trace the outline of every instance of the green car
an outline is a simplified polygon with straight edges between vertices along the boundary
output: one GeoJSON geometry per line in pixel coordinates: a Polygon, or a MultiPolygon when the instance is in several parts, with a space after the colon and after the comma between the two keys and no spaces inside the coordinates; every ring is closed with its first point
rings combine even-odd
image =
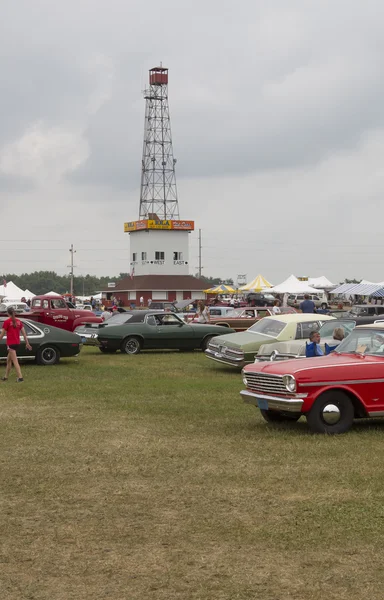
{"type": "Polygon", "coordinates": [[[114,316],[102,324],[86,324],[77,328],[75,332],[81,337],[84,344],[89,345],[97,345],[102,353],[112,353],[118,350],[127,354],[137,354],[144,349],[166,349],[191,350],[198,349],[205,350],[212,338],[235,330],[215,325],[197,323],[191,324],[185,322],[177,315],[171,312],[143,310],[125,312],[118,316],[114,316]]]}
{"type": "MultiPolygon", "coordinates": [[[[58,363],[61,357],[70,357],[78,355],[82,345],[81,338],[75,334],[66,330],[57,327],[49,326],[33,321],[24,319],[20,319],[25,329],[29,342],[32,347],[32,351],[27,351],[22,335],[20,345],[17,351],[17,356],[20,361],[34,361],[41,365],[53,365],[58,363]]],[[[5,336],[0,342],[0,360],[4,362],[7,358],[7,344],[5,336]]],[[[0,318],[0,327],[1,329],[6,317],[0,318]]]]}
{"type": "Polygon", "coordinates": [[[256,355],[261,345],[300,339],[308,340],[310,332],[319,329],[323,323],[334,318],[324,314],[311,314],[295,313],[293,314],[281,314],[264,318],[257,322],[244,332],[221,336],[211,341],[205,353],[208,358],[220,363],[240,369],[246,364],[253,363],[256,355]]]}

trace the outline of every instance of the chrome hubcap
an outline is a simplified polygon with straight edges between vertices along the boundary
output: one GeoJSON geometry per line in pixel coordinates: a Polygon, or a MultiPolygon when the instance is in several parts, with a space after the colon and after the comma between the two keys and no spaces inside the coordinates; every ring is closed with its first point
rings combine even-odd
{"type": "Polygon", "coordinates": [[[56,354],[54,350],[50,348],[46,348],[48,349],[43,350],[43,355],[42,353],[43,359],[47,362],[52,362],[55,358],[56,354]]]}
{"type": "Polygon", "coordinates": [[[336,405],[332,404],[328,404],[323,407],[322,411],[322,415],[323,421],[329,425],[334,425],[338,423],[340,419],[341,415],[340,410],[336,405]]]}
{"type": "Polygon", "coordinates": [[[136,340],[129,340],[126,344],[126,348],[127,352],[135,352],[137,348],[137,344],[136,340]]]}

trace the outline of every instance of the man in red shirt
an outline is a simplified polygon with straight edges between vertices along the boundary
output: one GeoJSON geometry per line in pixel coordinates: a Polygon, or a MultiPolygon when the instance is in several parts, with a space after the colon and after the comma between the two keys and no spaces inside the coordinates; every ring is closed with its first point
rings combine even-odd
{"type": "Polygon", "coordinates": [[[23,382],[23,379],[19,363],[17,357],[17,350],[20,344],[20,331],[24,338],[27,350],[33,350],[29,343],[25,330],[21,321],[15,318],[15,310],[10,306],[7,311],[9,318],[4,321],[0,336],[0,341],[6,334],[7,340],[7,348],[8,352],[5,376],[0,379],[3,381],[7,381],[13,363],[17,376],[17,382],[23,382]]]}

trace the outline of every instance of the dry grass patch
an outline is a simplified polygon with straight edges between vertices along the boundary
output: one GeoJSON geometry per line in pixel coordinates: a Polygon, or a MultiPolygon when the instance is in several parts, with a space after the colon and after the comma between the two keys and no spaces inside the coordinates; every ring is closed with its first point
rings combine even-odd
{"type": "Polygon", "coordinates": [[[242,384],[238,374],[214,368],[200,353],[147,353],[135,357],[103,355],[96,350],[86,350],[78,362],[68,360],[54,368],[25,367],[25,385],[18,386],[10,381],[0,388],[1,550],[0,598],[8,599],[154,599],[229,600],[274,599],[319,600],[325,598],[373,600],[382,599],[384,498],[382,451],[384,421],[358,423],[348,435],[335,438],[309,435],[304,419],[288,427],[274,427],[264,423],[255,409],[242,403],[238,394],[242,384]]]}

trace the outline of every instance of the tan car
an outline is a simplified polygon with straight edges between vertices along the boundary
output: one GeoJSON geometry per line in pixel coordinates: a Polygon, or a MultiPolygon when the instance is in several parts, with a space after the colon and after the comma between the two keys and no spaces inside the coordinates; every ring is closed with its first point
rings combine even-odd
{"type": "MultiPolygon", "coordinates": [[[[310,300],[314,302],[316,308],[327,309],[328,305],[326,296],[323,294],[315,295],[317,294],[308,294],[310,300]]],[[[305,299],[303,294],[292,294],[288,296],[288,305],[293,307],[299,309],[300,305],[305,299]]]]}
{"type": "MultiPolygon", "coordinates": [[[[245,307],[243,308],[233,309],[224,316],[214,316],[211,311],[210,322],[212,324],[229,327],[238,332],[247,330],[252,325],[256,322],[265,317],[273,315],[273,307],[245,307]]],[[[294,308],[290,307],[281,308],[281,306],[280,311],[281,314],[289,314],[297,312],[294,308]]]]}

